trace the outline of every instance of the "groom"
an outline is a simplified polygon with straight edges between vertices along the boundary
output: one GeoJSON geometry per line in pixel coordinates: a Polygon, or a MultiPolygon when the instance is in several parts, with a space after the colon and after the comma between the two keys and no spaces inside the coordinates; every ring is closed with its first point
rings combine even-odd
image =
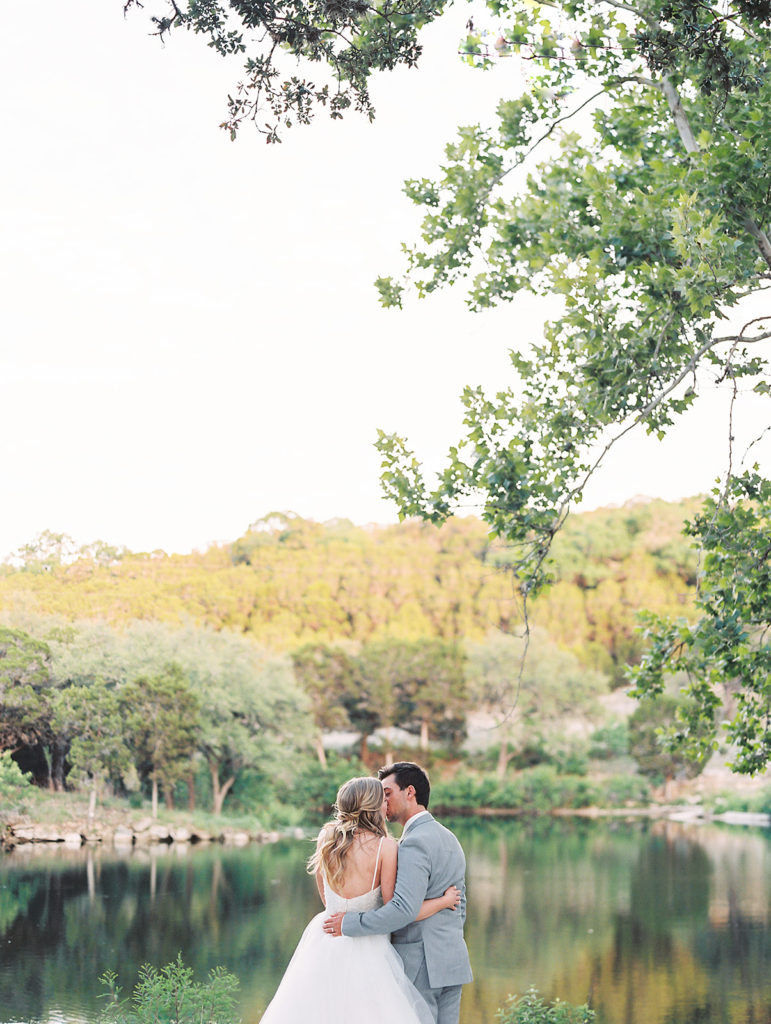
{"type": "Polygon", "coordinates": [[[473,980],[463,933],[465,914],[465,857],[457,838],[427,811],[430,792],[429,779],[424,770],[412,762],[396,762],[377,771],[385,792],[388,820],[402,824],[403,831],[399,846],[397,878],[393,898],[380,908],[362,913],[333,914],[324,921],[324,931],[332,935],[358,936],[391,933],[394,947],[403,960],[405,972],[427,1002],[438,1024],[458,1024],[462,985],[473,980]],[[441,896],[451,884],[462,890],[461,902],[455,911],[442,911],[419,922],[415,920],[424,899],[441,896]]]}

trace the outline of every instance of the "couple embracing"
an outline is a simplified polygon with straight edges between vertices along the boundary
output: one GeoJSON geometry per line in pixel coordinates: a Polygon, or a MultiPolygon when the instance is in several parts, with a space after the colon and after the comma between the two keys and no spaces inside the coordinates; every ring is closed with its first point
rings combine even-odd
{"type": "Polygon", "coordinates": [[[473,980],[463,933],[465,917],[465,857],[456,837],[428,812],[430,787],[427,773],[413,762],[398,762],[379,769],[378,778],[353,778],[339,789],[334,817],[321,831],[308,870],[314,873],[326,911],[316,916],[306,928],[274,998],[260,1021],[264,1024],[458,1024],[462,985],[473,980]],[[387,835],[386,819],[404,826],[400,844],[387,835]]]}

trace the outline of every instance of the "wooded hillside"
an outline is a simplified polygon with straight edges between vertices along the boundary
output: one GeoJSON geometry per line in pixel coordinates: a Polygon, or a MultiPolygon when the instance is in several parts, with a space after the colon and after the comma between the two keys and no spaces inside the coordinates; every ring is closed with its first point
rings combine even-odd
{"type": "MultiPolygon", "coordinates": [[[[98,543],[75,552],[62,535],[46,534],[30,544],[0,569],[0,610],[62,616],[70,620],[96,618],[115,624],[142,619],[173,623],[189,622],[242,633],[273,652],[289,651],[305,643],[368,642],[388,637],[402,639],[479,640],[492,630],[515,631],[522,627],[522,608],[515,582],[506,570],[511,560],[509,549],[489,537],[484,523],[472,517],[455,519],[440,529],[413,521],[393,526],[355,526],[345,519],[320,524],[282,513],[259,520],[235,542],[186,555],[127,552],[98,543]]],[[[532,603],[531,620],[556,644],[575,653],[584,664],[601,669],[618,682],[625,662],[637,658],[640,640],[635,630],[636,611],[644,607],[664,614],[688,611],[695,582],[696,556],[680,533],[684,519],[697,507],[696,499],[678,503],[639,500],[624,507],[574,514],[555,543],[552,573],[556,583],[532,603]]]]}

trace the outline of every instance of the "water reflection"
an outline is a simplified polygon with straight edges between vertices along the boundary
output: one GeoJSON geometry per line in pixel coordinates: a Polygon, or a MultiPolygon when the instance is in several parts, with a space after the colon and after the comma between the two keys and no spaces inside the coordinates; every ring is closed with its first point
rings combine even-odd
{"type": "MultiPolygon", "coordinates": [[[[590,998],[601,1024],[771,1023],[771,938],[768,927],[771,892],[771,842],[765,833],[674,824],[612,826],[580,822],[458,824],[457,830],[467,852],[469,868],[469,917],[466,931],[477,981],[465,989],[461,1024],[491,1024],[506,995],[534,984],[544,993],[579,1003],[590,998]]],[[[0,860],[0,1022],[46,1020],[55,1009],[72,1019],[94,1020],[98,1004],[100,973],[117,969],[121,985],[130,986],[141,963],[166,964],[180,952],[199,977],[221,963],[241,979],[244,1024],[255,1024],[276,986],[306,921],[320,908],[314,885],[303,869],[311,844],[289,841],[276,845],[235,850],[168,848],[134,851],[120,856],[93,848],[73,852],[23,847],[0,860]]]]}

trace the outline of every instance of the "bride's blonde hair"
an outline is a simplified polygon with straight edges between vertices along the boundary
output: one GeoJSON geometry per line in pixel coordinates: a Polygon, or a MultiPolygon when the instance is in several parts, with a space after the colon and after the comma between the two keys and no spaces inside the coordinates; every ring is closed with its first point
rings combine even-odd
{"type": "Polygon", "coordinates": [[[321,869],[332,887],[338,887],[342,881],[347,854],[354,840],[355,830],[367,831],[379,836],[386,836],[386,825],[382,810],[384,796],[382,783],[377,779],[366,777],[357,777],[349,780],[338,789],[332,820],[324,826],[319,836],[316,850],[307,865],[308,872],[312,874],[321,869]]]}

